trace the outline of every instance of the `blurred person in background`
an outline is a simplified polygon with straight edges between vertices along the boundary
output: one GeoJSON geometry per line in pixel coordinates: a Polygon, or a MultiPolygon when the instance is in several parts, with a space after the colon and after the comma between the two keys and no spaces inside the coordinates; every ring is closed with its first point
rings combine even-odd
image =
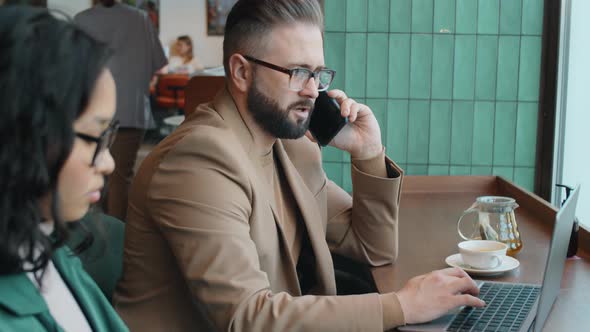
{"type": "Polygon", "coordinates": [[[169,64],[163,71],[163,73],[174,73],[191,74],[196,71],[204,69],[203,65],[198,60],[194,55],[192,39],[187,35],[183,35],[178,37],[174,45],[174,52],[169,59],[169,64]]]}
{"type": "Polygon", "coordinates": [[[126,217],[128,190],[134,174],[134,167],[138,152],[143,141],[146,130],[155,127],[149,103],[149,92],[150,82],[154,74],[166,65],[167,61],[161,44],[149,16],[142,10],[111,0],[99,0],[97,5],[76,15],[75,20],[80,27],[98,40],[107,44],[113,51],[113,56],[108,65],[115,80],[117,92],[117,102],[115,118],[120,122],[120,129],[111,150],[112,154],[117,166],[108,184],[108,193],[105,203],[105,213],[124,221],[126,217]]]}

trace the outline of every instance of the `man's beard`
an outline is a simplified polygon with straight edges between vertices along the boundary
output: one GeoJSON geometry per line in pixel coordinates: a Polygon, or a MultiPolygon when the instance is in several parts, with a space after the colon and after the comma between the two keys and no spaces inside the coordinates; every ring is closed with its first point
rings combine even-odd
{"type": "Polygon", "coordinates": [[[284,139],[296,139],[302,137],[307,132],[314,104],[309,100],[304,100],[293,103],[283,110],[276,101],[268,97],[261,92],[254,83],[248,92],[247,99],[248,109],[253,115],[256,122],[261,128],[274,137],[284,139]],[[290,111],[299,107],[305,107],[309,108],[310,112],[309,116],[303,120],[299,120],[294,123],[289,117],[290,111]]]}

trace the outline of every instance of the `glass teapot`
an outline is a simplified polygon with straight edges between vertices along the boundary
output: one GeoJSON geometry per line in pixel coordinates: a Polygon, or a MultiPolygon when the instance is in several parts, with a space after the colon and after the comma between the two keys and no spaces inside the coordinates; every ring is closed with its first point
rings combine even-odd
{"type": "Polygon", "coordinates": [[[514,211],[518,206],[514,199],[509,197],[493,196],[483,196],[477,198],[470,208],[464,211],[457,222],[457,229],[460,236],[465,240],[470,240],[477,239],[498,241],[508,244],[508,249],[507,254],[512,256],[520,251],[522,247],[522,242],[516,221],[514,211]],[[465,229],[461,225],[463,218],[471,213],[477,213],[478,217],[472,225],[469,232],[469,237],[465,233],[465,229]]]}

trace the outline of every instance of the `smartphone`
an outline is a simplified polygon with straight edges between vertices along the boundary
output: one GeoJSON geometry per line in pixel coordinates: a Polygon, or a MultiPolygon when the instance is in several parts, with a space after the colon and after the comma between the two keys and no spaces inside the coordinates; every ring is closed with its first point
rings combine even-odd
{"type": "Polygon", "coordinates": [[[315,102],[314,110],[311,114],[309,129],[316,141],[322,146],[328,145],[332,140],[347,123],[348,122],[347,118],[341,116],[340,107],[336,100],[328,96],[326,92],[322,90],[315,102]]]}

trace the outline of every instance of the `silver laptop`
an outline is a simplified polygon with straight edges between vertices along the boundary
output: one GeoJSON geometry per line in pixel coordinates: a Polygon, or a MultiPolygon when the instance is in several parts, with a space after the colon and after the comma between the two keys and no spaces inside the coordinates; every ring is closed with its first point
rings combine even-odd
{"type": "Polygon", "coordinates": [[[485,308],[464,307],[429,323],[403,326],[398,329],[405,331],[536,331],[541,331],[559,292],[565,264],[567,250],[575,216],[575,211],[580,189],[578,185],[557,214],[542,285],[541,286],[527,284],[477,281],[480,291],[480,297],[487,303],[485,308]]]}

